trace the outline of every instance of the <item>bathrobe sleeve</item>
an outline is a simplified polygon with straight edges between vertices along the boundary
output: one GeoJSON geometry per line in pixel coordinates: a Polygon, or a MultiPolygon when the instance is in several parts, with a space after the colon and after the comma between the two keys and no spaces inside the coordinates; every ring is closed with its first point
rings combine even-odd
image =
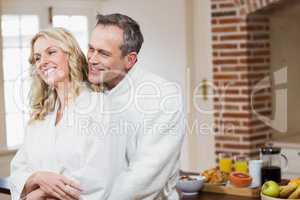
{"type": "Polygon", "coordinates": [[[145,132],[139,133],[137,143],[138,143],[136,152],[133,157],[129,162],[129,167],[121,173],[115,181],[110,195],[109,200],[119,200],[154,199],[162,190],[172,175],[179,167],[179,158],[184,135],[184,118],[182,110],[177,110],[177,111],[169,114],[165,113],[160,113],[154,116],[152,116],[148,127],[144,127],[145,132]]]}
{"type": "Polygon", "coordinates": [[[27,180],[33,172],[29,167],[27,161],[27,146],[28,141],[25,136],[23,145],[21,147],[11,162],[11,174],[9,178],[9,182],[12,200],[17,200],[22,199],[25,195],[23,190],[26,182],[27,180]]]}

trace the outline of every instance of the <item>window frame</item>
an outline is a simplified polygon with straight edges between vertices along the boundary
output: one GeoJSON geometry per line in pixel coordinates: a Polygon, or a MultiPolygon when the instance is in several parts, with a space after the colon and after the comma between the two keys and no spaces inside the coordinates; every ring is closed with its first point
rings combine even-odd
{"type": "MultiPolygon", "coordinates": [[[[0,72],[0,79],[2,83],[1,85],[0,83],[0,148],[6,147],[6,134],[5,119],[5,115],[6,115],[5,111],[5,107],[4,86],[3,69],[2,62],[2,37],[0,37],[0,46],[1,44],[0,52],[0,59],[1,63],[0,72]]],[[[2,13],[0,16],[0,21],[2,21],[2,13]]],[[[2,32],[1,27],[0,25],[0,33],[2,32]]]]}

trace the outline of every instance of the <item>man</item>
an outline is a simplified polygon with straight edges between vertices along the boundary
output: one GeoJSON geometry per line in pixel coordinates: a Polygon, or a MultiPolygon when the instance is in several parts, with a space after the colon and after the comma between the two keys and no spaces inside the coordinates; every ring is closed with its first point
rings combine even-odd
{"type": "Polygon", "coordinates": [[[92,32],[87,56],[88,60],[88,77],[90,82],[95,85],[100,85],[104,86],[105,90],[104,112],[110,115],[109,134],[118,134],[126,140],[125,155],[128,167],[122,169],[120,173],[116,174],[116,178],[110,194],[108,200],[128,200],[141,199],[145,200],[160,199],[179,199],[175,189],[176,181],[178,177],[180,153],[184,134],[182,99],[180,92],[180,87],[136,66],[138,54],[143,42],[143,36],[137,23],[132,19],[127,16],[120,14],[112,14],[110,15],[97,15],[97,24],[92,32]]]}

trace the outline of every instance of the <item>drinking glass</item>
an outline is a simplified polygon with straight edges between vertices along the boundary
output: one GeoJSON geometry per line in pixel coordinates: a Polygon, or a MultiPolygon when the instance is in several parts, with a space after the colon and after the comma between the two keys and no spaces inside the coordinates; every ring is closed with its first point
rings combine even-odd
{"type": "Polygon", "coordinates": [[[219,169],[223,172],[230,173],[232,170],[232,155],[228,153],[220,153],[219,156],[219,169]]]}
{"type": "Polygon", "coordinates": [[[237,172],[248,173],[248,161],[246,157],[244,156],[235,156],[235,165],[234,163],[235,171],[237,172]]]}

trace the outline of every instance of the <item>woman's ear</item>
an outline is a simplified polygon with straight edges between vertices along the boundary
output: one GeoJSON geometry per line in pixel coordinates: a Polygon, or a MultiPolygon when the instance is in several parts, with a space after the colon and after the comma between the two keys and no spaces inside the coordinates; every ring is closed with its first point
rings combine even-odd
{"type": "Polygon", "coordinates": [[[126,55],[126,69],[129,70],[132,68],[137,61],[137,53],[135,52],[130,52],[130,53],[126,55]]]}

